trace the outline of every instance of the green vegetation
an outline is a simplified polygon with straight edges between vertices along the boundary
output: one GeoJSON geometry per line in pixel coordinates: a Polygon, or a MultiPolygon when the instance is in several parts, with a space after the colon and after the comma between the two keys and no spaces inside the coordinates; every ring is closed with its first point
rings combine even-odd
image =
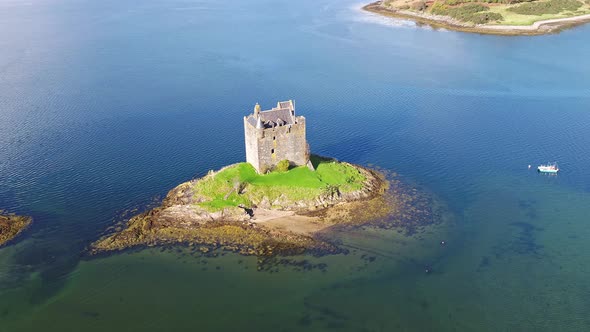
{"type": "MultiPolygon", "coordinates": [[[[442,15],[449,16],[455,19],[466,22],[471,22],[477,24],[484,24],[493,21],[498,21],[502,20],[502,15],[498,13],[489,12],[489,7],[476,3],[471,3],[458,6],[451,6],[447,5],[446,2],[436,2],[431,9],[431,13],[438,15],[442,15]]],[[[459,2],[456,0],[449,0],[454,3],[459,2]]]]}
{"type": "MultiPolygon", "coordinates": [[[[395,17],[396,12],[403,16],[407,15],[402,11],[411,11],[423,14],[432,14],[449,17],[457,21],[481,25],[522,26],[528,26],[538,21],[573,17],[590,14],[590,0],[436,0],[432,1],[420,0],[386,0],[382,6],[374,5],[378,12],[382,12],[381,7],[392,9],[395,17]]],[[[424,19],[438,22],[443,26],[448,26],[452,29],[455,24],[446,20],[425,16],[424,19]]],[[[514,34],[510,30],[492,30],[504,34],[514,34]]],[[[535,34],[527,29],[526,34],[535,34]]],[[[472,27],[476,30],[480,27],[472,27]]]]}
{"type": "Polygon", "coordinates": [[[361,189],[366,178],[363,173],[352,165],[318,157],[312,155],[312,163],[317,170],[313,171],[305,166],[295,167],[286,171],[277,171],[267,174],[258,174],[249,163],[240,163],[226,168],[211,176],[206,177],[194,183],[193,187],[194,197],[200,206],[213,210],[217,210],[227,207],[243,206],[250,207],[254,204],[259,204],[266,199],[270,205],[277,200],[290,202],[313,199],[325,195],[332,197],[338,193],[345,193],[361,189]]]}
{"type": "Polygon", "coordinates": [[[509,4],[511,5],[526,2],[536,1],[534,0],[442,0],[444,1],[439,1],[447,5],[452,6],[464,4],[469,3],[477,3],[498,4],[509,4]]]}
{"type": "Polygon", "coordinates": [[[290,165],[289,161],[285,159],[286,160],[281,160],[275,167],[274,171],[277,172],[287,172],[289,169],[290,165]]]}
{"type": "Polygon", "coordinates": [[[575,0],[549,0],[549,1],[525,3],[517,6],[512,7],[507,9],[515,13],[523,15],[533,15],[554,14],[558,14],[564,11],[575,11],[582,7],[583,3],[579,1],[575,0]]]}

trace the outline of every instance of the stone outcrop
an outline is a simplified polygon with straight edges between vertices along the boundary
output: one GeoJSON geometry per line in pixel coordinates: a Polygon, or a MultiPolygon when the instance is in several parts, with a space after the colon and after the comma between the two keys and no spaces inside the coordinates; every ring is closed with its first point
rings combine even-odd
{"type": "Polygon", "coordinates": [[[9,241],[13,239],[21,232],[30,225],[32,220],[30,217],[11,215],[3,215],[1,210],[0,212],[0,246],[4,245],[9,241]]]}

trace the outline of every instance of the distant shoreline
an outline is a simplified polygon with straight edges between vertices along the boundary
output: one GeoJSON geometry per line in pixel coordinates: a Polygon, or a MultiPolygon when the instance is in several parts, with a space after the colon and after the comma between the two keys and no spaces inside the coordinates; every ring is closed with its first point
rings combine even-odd
{"type": "Polygon", "coordinates": [[[382,5],[382,1],[378,1],[366,5],[362,7],[363,10],[377,14],[391,17],[411,20],[421,24],[429,25],[435,28],[442,28],[455,31],[495,35],[514,36],[519,36],[542,35],[560,32],[562,30],[590,22],[590,14],[570,17],[537,21],[530,25],[525,26],[513,25],[480,25],[461,22],[450,17],[430,14],[422,14],[417,12],[406,10],[393,10],[382,5]]]}

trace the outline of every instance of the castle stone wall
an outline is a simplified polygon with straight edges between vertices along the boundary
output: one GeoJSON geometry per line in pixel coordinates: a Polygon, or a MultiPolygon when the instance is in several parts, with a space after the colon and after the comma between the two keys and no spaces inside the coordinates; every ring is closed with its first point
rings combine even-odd
{"type": "Polygon", "coordinates": [[[263,137],[258,139],[258,158],[259,164],[257,169],[261,172],[271,169],[281,160],[289,160],[290,164],[296,166],[306,165],[309,158],[309,153],[306,139],[305,118],[299,115],[296,124],[291,125],[279,126],[272,128],[263,129],[263,137]]]}
{"type": "MultiPolygon", "coordinates": [[[[259,173],[263,173],[274,168],[279,161],[287,159],[292,166],[296,166],[307,165],[309,160],[309,149],[306,138],[306,119],[302,116],[294,116],[294,108],[289,109],[272,109],[283,113],[279,115],[281,119],[287,118],[287,121],[270,124],[268,122],[262,123],[260,112],[255,110],[254,114],[244,118],[246,161],[252,164],[259,173]]],[[[268,119],[278,115],[264,112],[263,116],[268,119]]],[[[292,105],[290,101],[288,105],[292,105]]]]}
{"type": "Polygon", "coordinates": [[[249,124],[246,117],[244,117],[245,142],[246,154],[246,161],[252,164],[256,170],[260,170],[259,156],[258,151],[258,137],[263,137],[263,129],[257,129],[253,126],[249,124]]]}

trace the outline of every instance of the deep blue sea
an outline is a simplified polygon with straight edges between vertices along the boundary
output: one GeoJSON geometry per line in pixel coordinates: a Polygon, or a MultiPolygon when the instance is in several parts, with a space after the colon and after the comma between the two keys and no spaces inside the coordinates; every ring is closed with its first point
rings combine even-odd
{"type": "Polygon", "coordinates": [[[379,17],[359,10],[363,3],[348,0],[282,1],[143,0],[0,0],[0,209],[34,217],[33,225],[10,245],[0,249],[0,331],[590,331],[590,171],[590,24],[552,35],[532,37],[483,36],[419,27],[410,22],[379,17]],[[265,109],[290,98],[296,100],[297,112],[307,118],[309,143],[314,153],[397,172],[408,184],[435,197],[446,209],[445,221],[409,236],[394,230],[357,229],[341,235],[350,255],[296,258],[326,265],[325,271],[280,267],[276,271],[256,272],[256,258],[227,253],[206,259],[183,247],[149,249],[93,258],[85,257],[86,246],[133,211],[152,207],[175,185],[245,158],[242,119],[258,101],[265,109]],[[537,174],[533,167],[546,161],[558,161],[562,170],[556,177],[537,174]]]}

